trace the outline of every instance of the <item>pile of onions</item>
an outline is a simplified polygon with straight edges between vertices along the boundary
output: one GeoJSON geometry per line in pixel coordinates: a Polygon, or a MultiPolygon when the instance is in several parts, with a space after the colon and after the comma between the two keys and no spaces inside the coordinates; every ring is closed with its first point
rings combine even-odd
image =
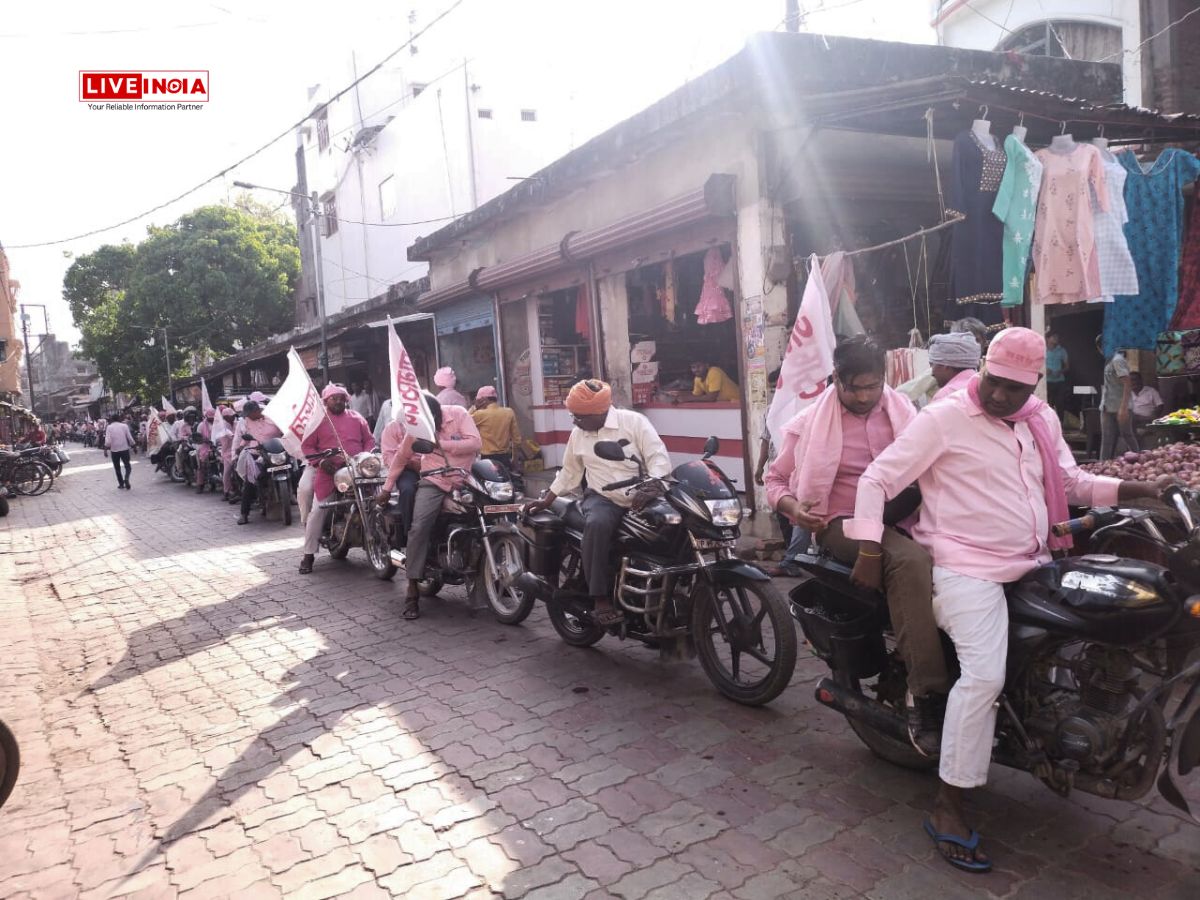
{"type": "Polygon", "coordinates": [[[1173,475],[1192,488],[1200,489],[1200,444],[1176,443],[1140,452],[1128,452],[1104,462],[1086,463],[1081,468],[1093,473],[1128,480],[1152,481],[1163,475],[1173,475]]]}

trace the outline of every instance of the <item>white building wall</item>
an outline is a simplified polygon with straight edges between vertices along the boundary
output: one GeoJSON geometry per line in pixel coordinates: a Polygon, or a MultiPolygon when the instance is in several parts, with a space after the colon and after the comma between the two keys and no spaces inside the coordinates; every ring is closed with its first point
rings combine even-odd
{"type": "MultiPolygon", "coordinates": [[[[311,119],[297,137],[305,151],[308,188],[323,197],[334,191],[338,223],[336,234],[321,237],[326,315],[385,293],[391,284],[419,279],[427,273],[427,264],[408,262],[407,247],[416,240],[513,186],[515,177],[526,177],[569,150],[566,117],[540,100],[537,88],[507,81],[502,68],[485,62],[423,58],[379,71],[328,107],[330,146],[319,150],[317,124],[311,119]],[[383,130],[362,147],[350,145],[363,126],[384,125],[383,130]],[[522,110],[533,110],[536,121],[522,120],[522,110]],[[480,109],[491,110],[491,118],[479,118],[480,109]],[[428,85],[417,96],[412,91],[417,84],[428,85]]],[[[365,69],[360,60],[351,59],[330,85],[345,85],[365,69]]],[[[331,95],[329,88],[317,87],[310,100],[314,108],[331,95]]]]}
{"type": "Polygon", "coordinates": [[[934,4],[934,24],[939,44],[970,49],[995,50],[1012,34],[1027,26],[1047,21],[1068,20],[1101,24],[1120,28],[1122,32],[1124,100],[1130,106],[1140,106],[1142,100],[1141,55],[1132,52],[1142,40],[1138,0],[970,0],[969,4],[959,0],[943,0],[934,4]]]}

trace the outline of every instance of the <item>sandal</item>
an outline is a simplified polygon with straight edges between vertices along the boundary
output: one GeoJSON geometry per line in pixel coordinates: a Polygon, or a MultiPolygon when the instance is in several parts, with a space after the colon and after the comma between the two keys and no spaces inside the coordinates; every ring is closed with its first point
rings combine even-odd
{"type": "Polygon", "coordinates": [[[621,623],[624,619],[624,615],[619,611],[611,608],[603,611],[593,611],[591,615],[595,624],[602,627],[609,627],[621,623]]]}
{"type": "Polygon", "coordinates": [[[937,833],[931,821],[927,819],[923,823],[925,831],[934,842],[940,855],[950,864],[964,871],[975,873],[983,873],[990,872],[992,868],[992,860],[979,860],[974,858],[967,860],[950,856],[939,846],[944,843],[952,844],[973,852],[978,848],[980,841],[980,834],[973,829],[967,839],[954,835],[937,833]]]}
{"type": "Polygon", "coordinates": [[[315,558],[313,554],[305,554],[302,558],[299,569],[299,574],[310,574],[312,571],[315,558]]]}
{"type": "Polygon", "coordinates": [[[407,620],[414,620],[419,618],[419,597],[406,597],[402,617],[407,620]]]}

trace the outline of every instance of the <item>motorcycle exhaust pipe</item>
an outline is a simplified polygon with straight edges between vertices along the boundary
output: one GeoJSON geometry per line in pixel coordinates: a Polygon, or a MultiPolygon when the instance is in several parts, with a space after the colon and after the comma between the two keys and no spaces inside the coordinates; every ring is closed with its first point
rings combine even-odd
{"type": "Polygon", "coordinates": [[[554,589],[545,579],[530,572],[526,571],[513,581],[513,585],[517,590],[542,602],[549,602],[553,600],[554,589]]]}
{"type": "Polygon", "coordinates": [[[886,706],[841,685],[826,676],[819,681],[815,691],[815,696],[818,702],[848,717],[853,718],[886,735],[900,741],[908,743],[909,739],[906,722],[903,717],[886,706]]]}

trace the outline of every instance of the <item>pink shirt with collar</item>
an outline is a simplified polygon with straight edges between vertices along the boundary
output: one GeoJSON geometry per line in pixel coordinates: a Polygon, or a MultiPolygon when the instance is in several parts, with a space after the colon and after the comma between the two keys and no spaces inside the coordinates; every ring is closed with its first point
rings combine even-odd
{"type": "MultiPolygon", "coordinates": [[[[1041,458],[1027,424],[1010,425],[984,413],[961,391],[926,407],[885,452],[872,463],[860,479],[854,518],[844,523],[845,536],[856,540],[880,541],[884,503],[915,481],[919,483],[923,501],[912,537],[931,553],[934,564],[968,576],[995,582],[1012,582],[1051,558],[1046,542],[1049,524],[1043,489],[1041,458]]],[[[1105,505],[1116,503],[1120,481],[1083,472],[1063,440],[1055,412],[1048,407],[1041,411],[1057,444],[1057,455],[1069,501],[1081,505],[1105,505]]]]}
{"type": "Polygon", "coordinates": [[[935,402],[944,398],[960,390],[965,389],[972,376],[978,374],[977,370],[971,369],[964,369],[957,373],[947,384],[936,391],[931,402],[935,402]]]}
{"type": "MultiPolygon", "coordinates": [[[[422,469],[431,470],[447,466],[459,467],[468,470],[477,457],[482,446],[482,440],[474,421],[465,408],[453,405],[442,405],[442,426],[438,434],[440,449],[422,457],[422,469]]],[[[411,441],[406,441],[392,459],[384,486],[385,490],[392,490],[398,477],[412,457],[411,441]]],[[[422,477],[447,492],[463,481],[462,476],[444,474],[422,477]]]]}

